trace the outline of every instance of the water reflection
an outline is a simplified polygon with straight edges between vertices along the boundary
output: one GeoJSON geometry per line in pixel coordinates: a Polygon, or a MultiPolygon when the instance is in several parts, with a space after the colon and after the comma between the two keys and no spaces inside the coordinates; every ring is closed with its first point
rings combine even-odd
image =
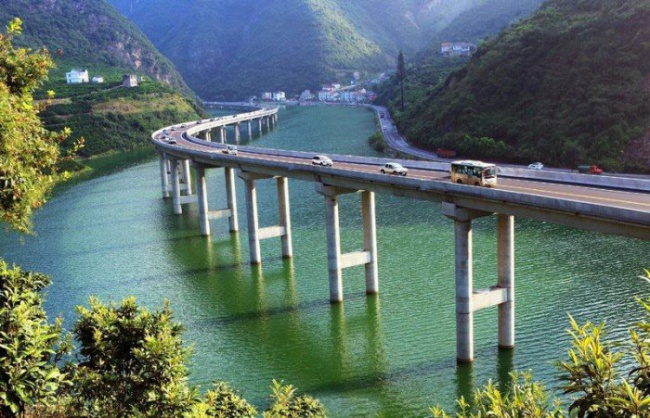
{"type": "Polygon", "coordinates": [[[497,372],[499,388],[503,391],[508,389],[512,383],[512,379],[511,374],[514,370],[514,355],[515,349],[511,348],[501,348],[498,350],[497,365],[497,372]]]}

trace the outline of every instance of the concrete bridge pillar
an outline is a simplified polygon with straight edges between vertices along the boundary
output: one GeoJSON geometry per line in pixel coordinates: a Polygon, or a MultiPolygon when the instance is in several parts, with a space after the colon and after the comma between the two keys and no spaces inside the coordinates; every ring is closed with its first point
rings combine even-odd
{"type": "Polygon", "coordinates": [[[497,286],[506,290],[507,294],[507,300],[498,305],[498,315],[499,325],[498,329],[499,347],[504,348],[513,348],[515,344],[515,279],[514,268],[515,260],[514,217],[500,214],[497,215],[498,241],[497,255],[498,259],[498,279],[497,286]]]}
{"type": "Polygon", "coordinates": [[[237,208],[236,192],[235,183],[234,168],[224,167],[225,173],[224,173],[227,197],[227,207],[230,211],[229,224],[230,228],[230,232],[235,232],[239,230],[237,208]]]}
{"type": "Polygon", "coordinates": [[[205,138],[205,139],[207,142],[211,142],[211,132],[210,130],[206,130],[204,134],[205,138]]]}
{"type": "Polygon", "coordinates": [[[201,164],[195,164],[194,166],[196,174],[198,202],[199,222],[201,235],[206,236],[210,236],[210,225],[208,215],[208,201],[205,172],[206,173],[205,166],[201,164]]]}
{"type": "Polygon", "coordinates": [[[286,178],[277,178],[278,195],[279,203],[279,225],[260,228],[258,221],[258,215],[256,189],[256,180],[271,178],[275,176],[244,172],[239,170],[238,175],[245,183],[245,189],[247,213],[250,259],[251,264],[261,264],[260,241],[263,239],[281,237],[282,241],[282,254],[284,258],[292,257],[291,229],[289,203],[288,183],[286,178]]]}
{"type": "Polygon", "coordinates": [[[161,178],[162,196],[164,200],[170,197],[170,190],[169,177],[170,171],[169,164],[169,160],[164,152],[160,152],[160,172],[161,178]]]}
{"type": "Polygon", "coordinates": [[[498,220],[499,247],[498,252],[499,262],[498,281],[497,285],[486,289],[474,291],[473,286],[473,271],[472,232],[471,221],[476,218],[491,215],[491,213],[459,207],[452,203],[444,202],[442,207],[444,215],[454,220],[455,230],[455,260],[456,294],[457,350],[457,361],[463,363],[472,362],[474,357],[473,330],[473,313],[478,310],[497,305],[499,306],[499,344],[511,348],[514,344],[514,253],[513,219],[510,215],[498,220]],[[504,318],[502,323],[501,312],[504,318]]]}
{"type": "Polygon", "coordinates": [[[220,126],[219,129],[220,142],[223,144],[225,143],[227,138],[226,135],[226,130],[225,126],[220,126]]]}
{"type": "Polygon", "coordinates": [[[330,301],[334,303],[343,302],[342,269],[364,264],[366,275],[366,292],[370,294],[378,292],[378,279],[374,193],[362,190],[362,204],[364,231],[364,250],[345,254],[341,254],[338,202],[338,195],[348,193],[357,193],[357,190],[340,188],[317,183],[316,188],[317,192],[323,195],[325,199],[328,258],[328,269],[330,292],[330,301]]]}
{"type": "Polygon", "coordinates": [[[283,258],[289,258],[293,256],[291,230],[290,207],[288,183],[288,179],[285,177],[276,177],[277,187],[277,194],[279,213],[279,226],[285,230],[283,235],[281,235],[282,251],[283,258]]]}
{"type": "Polygon", "coordinates": [[[240,124],[239,122],[234,125],[234,128],[235,140],[238,145],[240,141],[240,124]]]}
{"type": "Polygon", "coordinates": [[[259,118],[258,120],[258,124],[259,134],[262,135],[263,129],[262,122],[262,118],[259,118]]]}
{"type": "Polygon", "coordinates": [[[190,160],[188,159],[184,159],[186,160],[182,160],[182,179],[185,186],[186,195],[191,195],[192,193],[192,183],[190,167],[190,160]]]}
{"type": "Polygon", "coordinates": [[[252,124],[250,120],[247,123],[248,139],[251,140],[252,140],[252,124]]]}
{"type": "Polygon", "coordinates": [[[361,191],[362,207],[362,211],[364,234],[364,251],[370,253],[370,262],[365,264],[366,288],[366,293],[371,294],[378,293],[379,289],[377,255],[376,223],[375,204],[375,197],[374,192],[368,191],[361,191]]]}
{"type": "Polygon", "coordinates": [[[182,207],[180,201],[181,195],[180,197],[179,161],[173,157],[171,160],[171,175],[172,189],[173,209],[173,213],[177,215],[182,214],[182,207]]]}

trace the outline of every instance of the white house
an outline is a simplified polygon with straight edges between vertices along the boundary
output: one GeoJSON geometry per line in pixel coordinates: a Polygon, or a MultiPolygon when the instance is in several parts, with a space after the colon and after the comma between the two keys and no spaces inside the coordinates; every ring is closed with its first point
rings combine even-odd
{"type": "Polygon", "coordinates": [[[104,82],[104,78],[101,76],[95,76],[92,78],[92,82],[97,84],[102,83],[104,82]]]}
{"type": "Polygon", "coordinates": [[[285,92],[281,91],[277,91],[279,92],[274,92],[272,95],[272,100],[275,101],[286,101],[286,99],[285,92]]]}
{"type": "Polygon", "coordinates": [[[88,71],[79,69],[72,69],[70,72],[66,72],[66,80],[68,84],[89,83],[89,78],[88,71]]]}
{"type": "Polygon", "coordinates": [[[262,92],[261,97],[262,100],[265,101],[269,101],[273,99],[273,93],[269,92],[262,92]]]}
{"type": "Polygon", "coordinates": [[[138,79],[137,75],[129,74],[124,74],[122,83],[124,87],[130,88],[139,86],[138,85],[138,79]]]}

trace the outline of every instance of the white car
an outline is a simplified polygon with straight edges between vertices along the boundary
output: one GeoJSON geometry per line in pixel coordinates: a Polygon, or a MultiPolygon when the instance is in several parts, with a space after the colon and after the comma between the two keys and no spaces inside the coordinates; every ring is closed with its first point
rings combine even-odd
{"type": "Polygon", "coordinates": [[[395,174],[398,175],[406,176],[408,172],[408,170],[400,164],[398,163],[392,162],[388,162],[390,163],[387,163],[380,169],[381,173],[395,174]]]}
{"type": "Polygon", "coordinates": [[[310,162],[314,165],[319,165],[327,167],[331,167],[333,165],[333,161],[328,157],[324,155],[317,155],[312,158],[312,162],[310,162]]]}
{"type": "Polygon", "coordinates": [[[543,163],[539,162],[535,162],[528,165],[528,169],[539,170],[543,169],[544,166],[543,163]]]}
{"type": "Polygon", "coordinates": [[[177,143],[176,139],[172,137],[168,137],[167,139],[166,137],[166,142],[169,144],[175,144],[177,143]]]}
{"type": "Polygon", "coordinates": [[[238,151],[237,146],[233,145],[228,145],[222,152],[226,154],[235,155],[239,154],[238,153],[238,151]]]}

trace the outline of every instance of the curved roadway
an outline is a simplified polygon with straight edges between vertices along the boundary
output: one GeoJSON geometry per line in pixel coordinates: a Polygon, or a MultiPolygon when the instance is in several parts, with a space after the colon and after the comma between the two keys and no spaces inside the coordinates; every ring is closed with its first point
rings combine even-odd
{"type": "Polygon", "coordinates": [[[453,202],[466,208],[533,218],[581,228],[650,240],[650,193],[645,191],[615,190],[581,185],[557,183],[527,179],[499,177],[497,186],[491,189],[473,186],[452,184],[449,179],[447,164],[410,161],[399,161],[409,169],[408,176],[402,177],[379,173],[380,167],[390,159],[371,158],[337,155],[328,155],[334,162],[333,167],[312,166],[311,161],[313,153],[266,149],[249,146],[239,147],[237,156],[224,153],[225,145],[199,139],[194,135],[211,128],[254,119],[273,114],[273,110],[257,110],[249,113],[186,123],[182,129],[178,124],[172,132],[170,127],[165,128],[177,143],[171,144],[163,138],[163,128],[152,135],[153,144],[160,151],[174,158],[189,159],[214,167],[228,166],[255,173],[283,176],[320,182],[334,186],[359,190],[370,190],[428,200],[453,202]]]}

